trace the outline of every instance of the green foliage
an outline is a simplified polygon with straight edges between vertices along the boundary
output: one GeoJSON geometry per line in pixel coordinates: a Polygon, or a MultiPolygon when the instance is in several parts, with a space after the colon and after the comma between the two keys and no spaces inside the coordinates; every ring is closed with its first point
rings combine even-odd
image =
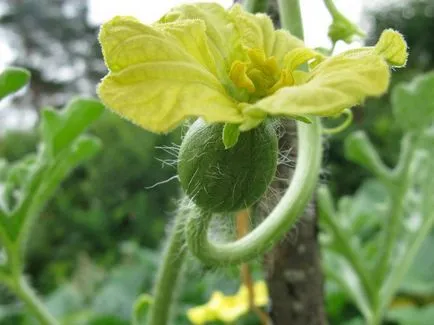
{"type": "Polygon", "coordinates": [[[404,130],[417,130],[430,125],[434,119],[434,96],[433,92],[434,86],[434,73],[430,73],[430,74],[417,77],[411,84],[398,84],[393,90],[391,99],[394,110],[394,114],[398,122],[404,130]]]}
{"type": "Polygon", "coordinates": [[[41,127],[43,140],[46,144],[47,150],[52,157],[57,156],[64,148],[68,147],[75,138],[87,128],[89,124],[98,119],[104,111],[104,106],[100,103],[94,100],[88,100],[78,99],[70,102],[68,106],[60,113],[52,109],[45,109],[42,113],[42,120],[41,127]]]}
{"type": "MultiPolygon", "coordinates": [[[[175,162],[177,147],[174,143],[179,141],[179,132],[175,132],[169,136],[159,136],[146,132],[106,111],[102,117],[91,126],[90,132],[99,138],[105,150],[74,170],[64,182],[62,187],[58,188],[55,196],[43,211],[41,220],[36,224],[31,236],[32,245],[28,246],[28,272],[34,276],[35,285],[45,293],[49,293],[68,279],[74,267],[74,261],[78,252],[85,251],[107,268],[119,258],[115,249],[118,242],[134,238],[146,247],[157,247],[163,234],[165,225],[175,203],[172,198],[177,195],[178,187],[176,180],[150,188],[146,188],[171,178],[177,170],[171,167],[175,162]],[[53,252],[52,247],[57,247],[53,252]]],[[[36,146],[37,134],[30,132],[8,132],[0,143],[0,155],[11,161],[32,151],[36,146]]]]}
{"type": "MultiPolygon", "coordinates": [[[[66,282],[44,298],[44,303],[53,315],[65,325],[98,325],[102,324],[129,325],[132,321],[132,308],[135,298],[142,297],[137,301],[142,301],[141,307],[145,318],[150,298],[146,293],[150,292],[159,261],[160,252],[142,248],[131,241],[122,243],[116,247],[120,257],[118,264],[108,270],[103,270],[85,254],[80,255],[75,264],[75,269],[70,280],[66,282]]],[[[228,294],[233,294],[239,287],[239,277],[237,268],[223,273],[206,272],[198,280],[197,273],[202,272],[194,262],[190,260],[190,270],[182,287],[179,307],[176,316],[176,325],[191,325],[185,315],[188,308],[205,303],[217,288],[228,294]]],[[[33,319],[22,306],[17,304],[0,310],[0,322],[12,319],[14,313],[15,324],[37,325],[33,319]]],[[[245,316],[237,325],[253,325],[257,324],[256,318],[245,316]]]]}
{"type": "Polygon", "coordinates": [[[426,325],[431,323],[434,317],[434,306],[429,306],[420,308],[416,307],[408,307],[390,311],[387,316],[388,320],[393,321],[399,325],[426,325]]]}
{"type": "MultiPolygon", "coordinates": [[[[59,123],[52,123],[53,114],[44,114],[41,131],[42,135],[42,141],[35,154],[29,154],[21,159],[11,163],[2,162],[0,184],[0,241],[2,245],[4,256],[0,265],[0,281],[13,292],[26,302],[28,308],[32,310],[40,321],[47,324],[55,324],[56,322],[39,301],[23,277],[25,251],[29,234],[31,233],[36,219],[60,183],[76,166],[93,156],[100,149],[100,144],[96,138],[79,134],[103,112],[103,106],[98,101],[87,99],[78,99],[67,107],[62,121],[64,126],[72,125],[79,126],[78,131],[70,128],[59,128],[59,123]],[[82,107],[87,108],[83,112],[82,107]]],[[[19,82],[13,78],[9,78],[5,89],[10,92],[19,89],[23,84],[23,79],[19,82]]],[[[53,302],[57,304],[57,297],[53,302]]]]}
{"type": "Polygon", "coordinates": [[[22,88],[27,84],[30,79],[30,74],[27,70],[19,68],[9,67],[0,74],[0,100],[7,96],[16,92],[22,88]]]}
{"type": "MultiPolygon", "coordinates": [[[[393,90],[395,118],[398,124],[405,127],[399,159],[393,170],[384,164],[374,146],[363,132],[357,132],[350,135],[345,144],[345,150],[348,158],[370,171],[377,179],[365,182],[353,197],[341,197],[335,209],[329,191],[324,186],[319,193],[319,204],[322,224],[325,231],[325,261],[327,273],[353,301],[368,324],[379,324],[396,293],[402,287],[402,291],[411,287],[417,291],[417,279],[423,279],[424,287],[428,292],[414,292],[410,294],[432,294],[433,279],[422,272],[410,271],[406,279],[404,279],[420,248],[431,243],[430,237],[423,243],[434,223],[434,202],[431,197],[434,190],[434,164],[431,158],[434,151],[434,136],[432,129],[434,124],[432,87],[433,75],[427,74],[414,79],[410,84],[399,85],[393,90]]],[[[434,260],[427,256],[423,256],[430,269],[434,260]]]]}

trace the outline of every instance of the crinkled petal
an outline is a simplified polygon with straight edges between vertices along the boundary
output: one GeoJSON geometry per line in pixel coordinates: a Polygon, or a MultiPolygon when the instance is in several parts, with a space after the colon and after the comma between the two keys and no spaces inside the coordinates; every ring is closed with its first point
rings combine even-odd
{"type": "Polygon", "coordinates": [[[374,54],[372,50],[366,50],[356,51],[352,50],[326,60],[318,65],[309,75],[307,82],[303,84],[280,89],[276,93],[253,104],[249,107],[244,108],[244,112],[248,115],[258,110],[274,115],[300,116],[305,115],[332,116],[349,107],[359,104],[368,96],[379,96],[386,92],[389,82],[390,74],[388,65],[381,56],[374,54]]]}
{"type": "Polygon", "coordinates": [[[298,67],[303,64],[313,59],[315,59],[315,61],[322,61],[324,58],[324,56],[318,52],[314,50],[307,48],[298,48],[291,51],[285,55],[284,60],[284,64],[285,68],[292,72],[293,71],[298,67]]]}
{"type": "Polygon", "coordinates": [[[295,48],[304,47],[304,43],[300,40],[285,30],[275,30],[275,38],[273,46],[272,55],[278,60],[279,64],[282,64],[286,54],[295,48]]]}
{"type": "Polygon", "coordinates": [[[174,37],[174,38],[181,48],[185,50],[188,54],[194,57],[200,64],[208,69],[212,73],[217,76],[214,58],[209,49],[206,37],[206,27],[204,22],[200,20],[185,20],[172,23],[158,24],[154,24],[154,27],[169,34],[174,37]]]}
{"type": "Polygon", "coordinates": [[[206,36],[203,22],[196,20],[186,20],[177,24],[147,26],[130,17],[116,17],[101,27],[100,39],[105,60],[110,72],[102,81],[98,88],[98,93],[104,104],[117,113],[146,129],[155,132],[168,132],[188,116],[200,116],[210,122],[221,122],[238,123],[241,118],[235,102],[226,93],[220,82],[213,72],[213,64],[206,46],[206,36]],[[182,28],[186,33],[181,33],[182,28]]]}
{"type": "Polygon", "coordinates": [[[408,54],[407,49],[407,45],[402,35],[398,32],[391,29],[388,29],[383,31],[378,42],[375,47],[375,52],[385,58],[386,61],[392,66],[397,67],[401,67],[405,66],[407,60],[408,54]]]}
{"type": "Polygon", "coordinates": [[[281,64],[286,53],[290,50],[304,46],[303,42],[299,39],[295,37],[285,30],[275,30],[272,22],[269,16],[260,13],[254,14],[249,13],[242,9],[240,5],[236,4],[228,11],[241,37],[241,42],[244,47],[253,49],[256,48],[262,49],[267,57],[274,56],[280,65],[281,64]]]}
{"type": "Polygon", "coordinates": [[[233,61],[244,58],[239,35],[226,9],[219,5],[214,3],[197,3],[195,4],[185,4],[174,8],[160,19],[160,23],[177,22],[185,20],[197,19],[203,21],[206,27],[207,42],[216,64],[219,76],[222,80],[230,68],[233,61]]]}

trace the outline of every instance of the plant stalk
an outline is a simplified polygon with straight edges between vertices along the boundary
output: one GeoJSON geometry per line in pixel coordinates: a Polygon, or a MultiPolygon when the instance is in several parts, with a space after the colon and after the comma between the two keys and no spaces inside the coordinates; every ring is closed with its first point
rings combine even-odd
{"type": "Polygon", "coordinates": [[[183,266],[186,254],[184,225],[185,227],[186,208],[187,200],[181,202],[180,208],[175,218],[175,222],[168,239],[167,246],[163,256],[162,263],[159,269],[153,291],[153,301],[151,305],[147,319],[146,325],[165,325],[169,323],[171,319],[173,301],[177,289],[177,285],[180,281],[183,270],[183,266]]]}
{"type": "Polygon", "coordinates": [[[26,305],[29,310],[39,321],[42,325],[59,325],[58,321],[50,313],[31,287],[22,275],[14,279],[11,289],[26,305]]]}
{"type": "Polygon", "coordinates": [[[287,30],[292,34],[302,40],[304,39],[304,33],[301,12],[300,7],[299,0],[277,0],[279,9],[280,19],[282,27],[287,30]]]}
{"type": "Polygon", "coordinates": [[[253,13],[267,12],[268,4],[268,0],[247,0],[243,1],[243,6],[246,11],[253,13]]]}

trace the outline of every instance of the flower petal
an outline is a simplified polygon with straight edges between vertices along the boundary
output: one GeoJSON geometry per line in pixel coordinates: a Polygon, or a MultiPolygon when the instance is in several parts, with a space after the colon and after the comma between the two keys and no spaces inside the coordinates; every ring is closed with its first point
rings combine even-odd
{"type": "Polygon", "coordinates": [[[194,65],[182,62],[152,62],[133,66],[120,72],[112,73],[105,77],[99,86],[98,93],[100,97],[106,105],[117,113],[146,129],[157,133],[169,131],[177,126],[181,121],[190,116],[200,116],[209,122],[223,122],[238,123],[242,120],[234,101],[225,95],[224,91],[219,83],[194,65]]]}
{"type": "Polygon", "coordinates": [[[243,46],[252,49],[262,49],[267,57],[274,56],[279,64],[281,64],[286,53],[293,49],[304,46],[303,42],[286,31],[284,30],[275,30],[272,22],[268,15],[262,14],[261,13],[253,14],[246,12],[240,5],[236,4],[228,11],[241,37],[241,42],[243,46]]]}
{"type": "Polygon", "coordinates": [[[241,118],[235,102],[228,96],[220,82],[213,73],[213,61],[209,60],[206,44],[206,37],[203,22],[196,20],[186,20],[175,26],[174,24],[147,26],[130,17],[117,17],[102,26],[100,39],[106,63],[111,71],[103,80],[98,89],[98,93],[103,102],[112,110],[144,128],[154,132],[167,132],[174,128],[185,118],[191,116],[200,116],[210,122],[223,122],[238,123],[241,118]],[[184,29],[185,33],[181,33],[180,29],[184,29]]]}
{"type": "Polygon", "coordinates": [[[244,58],[242,52],[239,35],[235,29],[234,25],[229,16],[228,12],[220,5],[213,3],[198,3],[196,4],[185,4],[174,8],[160,19],[160,23],[176,22],[193,19],[202,21],[206,27],[206,36],[208,45],[215,61],[220,78],[223,79],[229,70],[233,61],[244,58]]]}
{"type": "Polygon", "coordinates": [[[307,115],[332,116],[349,107],[359,104],[368,96],[379,96],[387,90],[390,76],[389,67],[383,58],[369,50],[362,49],[361,51],[352,50],[323,61],[309,74],[309,78],[306,83],[290,87],[286,87],[279,90],[274,94],[255,103],[248,107],[244,108],[244,113],[248,115],[250,110],[253,114],[257,109],[273,115],[301,116],[307,115]]]}
{"type": "Polygon", "coordinates": [[[214,58],[210,52],[206,38],[206,27],[204,22],[199,20],[185,20],[172,23],[158,24],[154,24],[154,27],[159,30],[163,31],[172,35],[179,45],[182,48],[197,60],[202,66],[207,67],[208,70],[217,76],[214,58]]]}
{"type": "Polygon", "coordinates": [[[380,55],[392,66],[397,67],[401,67],[405,66],[407,60],[408,54],[407,49],[407,45],[402,35],[398,32],[391,29],[388,29],[383,31],[378,42],[375,47],[375,52],[380,55]]]}
{"type": "Polygon", "coordinates": [[[307,48],[298,48],[293,50],[292,50],[287,54],[285,55],[284,60],[284,64],[285,68],[292,72],[293,71],[299,66],[313,59],[315,59],[315,61],[322,61],[325,57],[320,53],[314,50],[307,48]]]}
{"type": "Polygon", "coordinates": [[[254,300],[255,306],[256,306],[260,307],[265,306],[269,303],[269,296],[267,286],[265,282],[263,281],[259,281],[254,284],[255,302],[254,300]]]}
{"type": "Polygon", "coordinates": [[[209,322],[215,321],[216,319],[214,311],[209,309],[210,308],[207,305],[201,306],[191,308],[187,310],[187,316],[191,323],[195,325],[203,325],[209,322]]]}

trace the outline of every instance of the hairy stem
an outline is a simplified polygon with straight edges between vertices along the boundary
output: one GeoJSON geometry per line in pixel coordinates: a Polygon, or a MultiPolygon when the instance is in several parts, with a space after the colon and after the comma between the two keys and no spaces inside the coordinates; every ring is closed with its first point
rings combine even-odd
{"type": "Polygon", "coordinates": [[[341,16],[341,15],[336,6],[335,5],[333,0],[324,0],[324,3],[329,12],[333,18],[335,18],[341,16]]]}
{"type": "Polygon", "coordinates": [[[322,149],[321,144],[321,129],[319,119],[313,117],[311,125],[297,121],[299,154],[292,182],[281,200],[266,219],[256,228],[246,236],[236,241],[229,243],[216,243],[209,240],[208,235],[208,227],[213,215],[206,211],[199,211],[198,215],[189,217],[187,221],[186,233],[188,246],[193,253],[206,264],[211,265],[236,264],[248,261],[262,254],[283,237],[296,221],[298,216],[303,212],[314,191],[320,170],[322,149]]]}
{"type": "Polygon", "coordinates": [[[174,294],[181,277],[184,262],[186,254],[185,243],[185,235],[184,231],[186,212],[186,200],[183,201],[177,214],[173,228],[171,231],[161,265],[158,272],[153,292],[153,301],[150,308],[146,325],[165,325],[169,323],[173,304],[174,294]]]}
{"type": "Polygon", "coordinates": [[[299,2],[299,0],[278,0],[279,11],[280,15],[281,24],[284,29],[286,29],[292,34],[302,40],[304,39],[303,22],[302,24],[301,12],[299,2]]]}
{"type": "Polygon", "coordinates": [[[12,284],[11,289],[26,305],[29,311],[38,319],[41,324],[46,325],[59,325],[58,321],[53,317],[38,297],[25,279],[21,274],[20,276],[15,279],[12,284]]]}
{"type": "Polygon", "coordinates": [[[247,0],[243,1],[243,7],[244,7],[246,11],[253,13],[262,12],[266,12],[268,7],[268,0],[247,0]]]}

